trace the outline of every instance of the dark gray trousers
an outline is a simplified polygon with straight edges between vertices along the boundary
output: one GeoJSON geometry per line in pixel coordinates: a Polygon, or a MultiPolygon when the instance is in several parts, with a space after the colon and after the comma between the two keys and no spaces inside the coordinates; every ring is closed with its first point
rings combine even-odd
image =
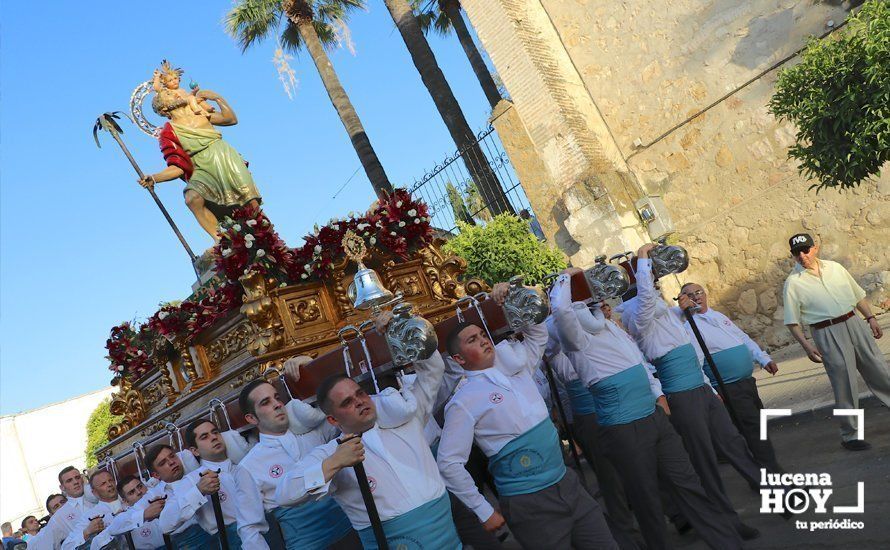
{"type": "Polygon", "coordinates": [[[620,478],[612,463],[605,457],[598,435],[599,427],[595,414],[581,415],[575,413],[573,431],[577,441],[595,474],[601,491],[606,510],[613,525],[617,528],[628,533],[634,531],[634,523],[633,516],[629,509],[624,488],[620,478]]]}
{"type": "Polygon", "coordinates": [[[759,467],[754,461],[743,438],[732,422],[724,405],[708,385],[690,390],[666,395],[671,412],[670,421],[680,436],[704,488],[710,499],[737,525],[741,523],[737,513],[728,497],[720,475],[715,448],[719,450],[751,486],[759,484],[759,467]]]}
{"type": "Polygon", "coordinates": [[[778,463],[772,443],[768,440],[760,441],[760,411],[764,408],[757,389],[756,381],[752,376],[744,379],[725,385],[726,395],[729,399],[736,414],[738,422],[737,426],[756,462],[761,466],[771,472],[783,472],[782,467],[778,463]]]}
{"type": "Polygon", "coordinates": [[[459,538],[462,544],[471,546],[475,550],[495,550],[501,548],[502,544],[494,533],[486,531],[476,515],[469,509],[456,497],[452,493],[448,492],[451,504],[452,516],[459,538]]]}
{"type": "Polygon", "coordinates": [[[562,480],[546,489],[529,494],[499,497],[501,511],[513,535],[525,550],[554,550],[577,549],[618,550],[599,505],[584,489],[574,471],[568,468],[562,480]]]}
{"type": "Polygon", "coordinates": [[[709,498],[704,490],[679,437],[673,429],[663,411],[657,407],[654,413],[642,419],[626,424],[600,427],[600,441],[605,453],[622,478],[627,495],[649,550],[666,549],[669,545],[659,489],[659,480],[702,539],[712,548],[722,550],[741,549],[741,540],[729,520],[709,498]]]}

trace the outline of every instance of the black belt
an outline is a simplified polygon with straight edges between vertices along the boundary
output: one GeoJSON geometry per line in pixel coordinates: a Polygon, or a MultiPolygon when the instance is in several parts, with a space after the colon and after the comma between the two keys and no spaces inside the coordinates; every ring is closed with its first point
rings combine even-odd
{"type": "Polygon", "coordinates": [[[820,329],[837,324],[843,323],[855,315],[855,311],[851,311],[844,315],[831,319],[823,321],[810,325],[811,329],[820,329]]]}

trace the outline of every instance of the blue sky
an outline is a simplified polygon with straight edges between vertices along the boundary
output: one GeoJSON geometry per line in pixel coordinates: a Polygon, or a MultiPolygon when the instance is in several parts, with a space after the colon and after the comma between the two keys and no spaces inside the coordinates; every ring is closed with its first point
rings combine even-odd
{"type": "MultiPolygon", "coordinates": [[[[273,66],[274,42],[264,43],[244,55],[223,31],[221,21],[231,2],[203,2],[186,7],[169,25],[158,12],[172,13],[174,8],[154,9],[143,3],[100,1],[77,3],[54,1],[44,2],[5,2],[0,9],[0,103],[0,251],[0,413],[7,414],[44,405],[104,387],[110,378],[103,346],[110,327],[124,320],[142,319],[154,312],[159,302],[187,297],[194,276],[186,255],[115,144],[106,136],[101,150],[92,142],[91,127],[100,112],[126,109],[131,91],[165,58],[185,69],[184,84],[191,79],[227,98],[241,123],[223,133],[247,160],[264,197],[266,211],[290,246],[297,246],[311,226],[352,210],[364,210],[372,199],[371,187],[360,170],[335,200],[332,196],[360,165],[309,57],[300,54],[291,62],[300,83],[294,100],[287,99],[273,66]]],[[[382,2],[374,0],[366,12],[354,12],[349,25],[356,54],[342,49],[332,53],[333,63],[393,184],[407,186],[455,148],[382,2]]],[[[474,130],[485,126],[489,108],[455,36],[429,39],[440,63],[474,130]]],[[[182,202],[181,181],[159,184],[158,193],[197,254],[211,244],[182,202]]],[[[156,142],[125,121],[124,138],[146,173],[164,167],[156,142]]]]}

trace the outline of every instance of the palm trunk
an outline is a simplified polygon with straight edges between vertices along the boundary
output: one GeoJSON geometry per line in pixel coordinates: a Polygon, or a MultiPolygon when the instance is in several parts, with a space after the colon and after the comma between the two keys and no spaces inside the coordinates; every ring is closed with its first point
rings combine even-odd
{"type": "Polygon", "coordinates": [[[497,86],[488,69],[480,52],[475,43],[461,14],[460,0],[439,0],[440,9],[447,15],[463,49],[482,88],[493,110],[502,98],[497,86]]]}
{"type": "Polygon", "coordinates": [[[414,64],[418,71],[454,141],[471,176],[477,184],[489,210],[494,214],[514,211],[490,165],[467,122],[457,101],[440,68],[416,18],[407,0],[384,0],[410,53],[414,64]]]}
{"type": "Polygon", "coordinates": [[[355,149],[364,170],[379,199],[393,192],[393,188],[375,152],[359,118],[333,67],[320,39],[311,21],[311,17],[297,16],[292,18],[309,53],[316,66],[327,93],[345,128],[355,149]]]}

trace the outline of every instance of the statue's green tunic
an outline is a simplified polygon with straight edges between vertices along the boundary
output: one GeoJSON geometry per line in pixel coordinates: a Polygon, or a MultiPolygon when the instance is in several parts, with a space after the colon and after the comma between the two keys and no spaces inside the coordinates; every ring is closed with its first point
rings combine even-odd
{"type": "Polygon", "coordinates": [[[199,194],[205,201],[213,204],[208,206],[213,212],[214,206],[229,209],[242,206],[253,200],[261,201],[261,196],[243,159],[235,149],[223,140],[220,132],[210,129],[199,129],[170,123],[183,149],[188,153],[193,166],[193,171],[184,191],[192,190],[199,194]]]}

